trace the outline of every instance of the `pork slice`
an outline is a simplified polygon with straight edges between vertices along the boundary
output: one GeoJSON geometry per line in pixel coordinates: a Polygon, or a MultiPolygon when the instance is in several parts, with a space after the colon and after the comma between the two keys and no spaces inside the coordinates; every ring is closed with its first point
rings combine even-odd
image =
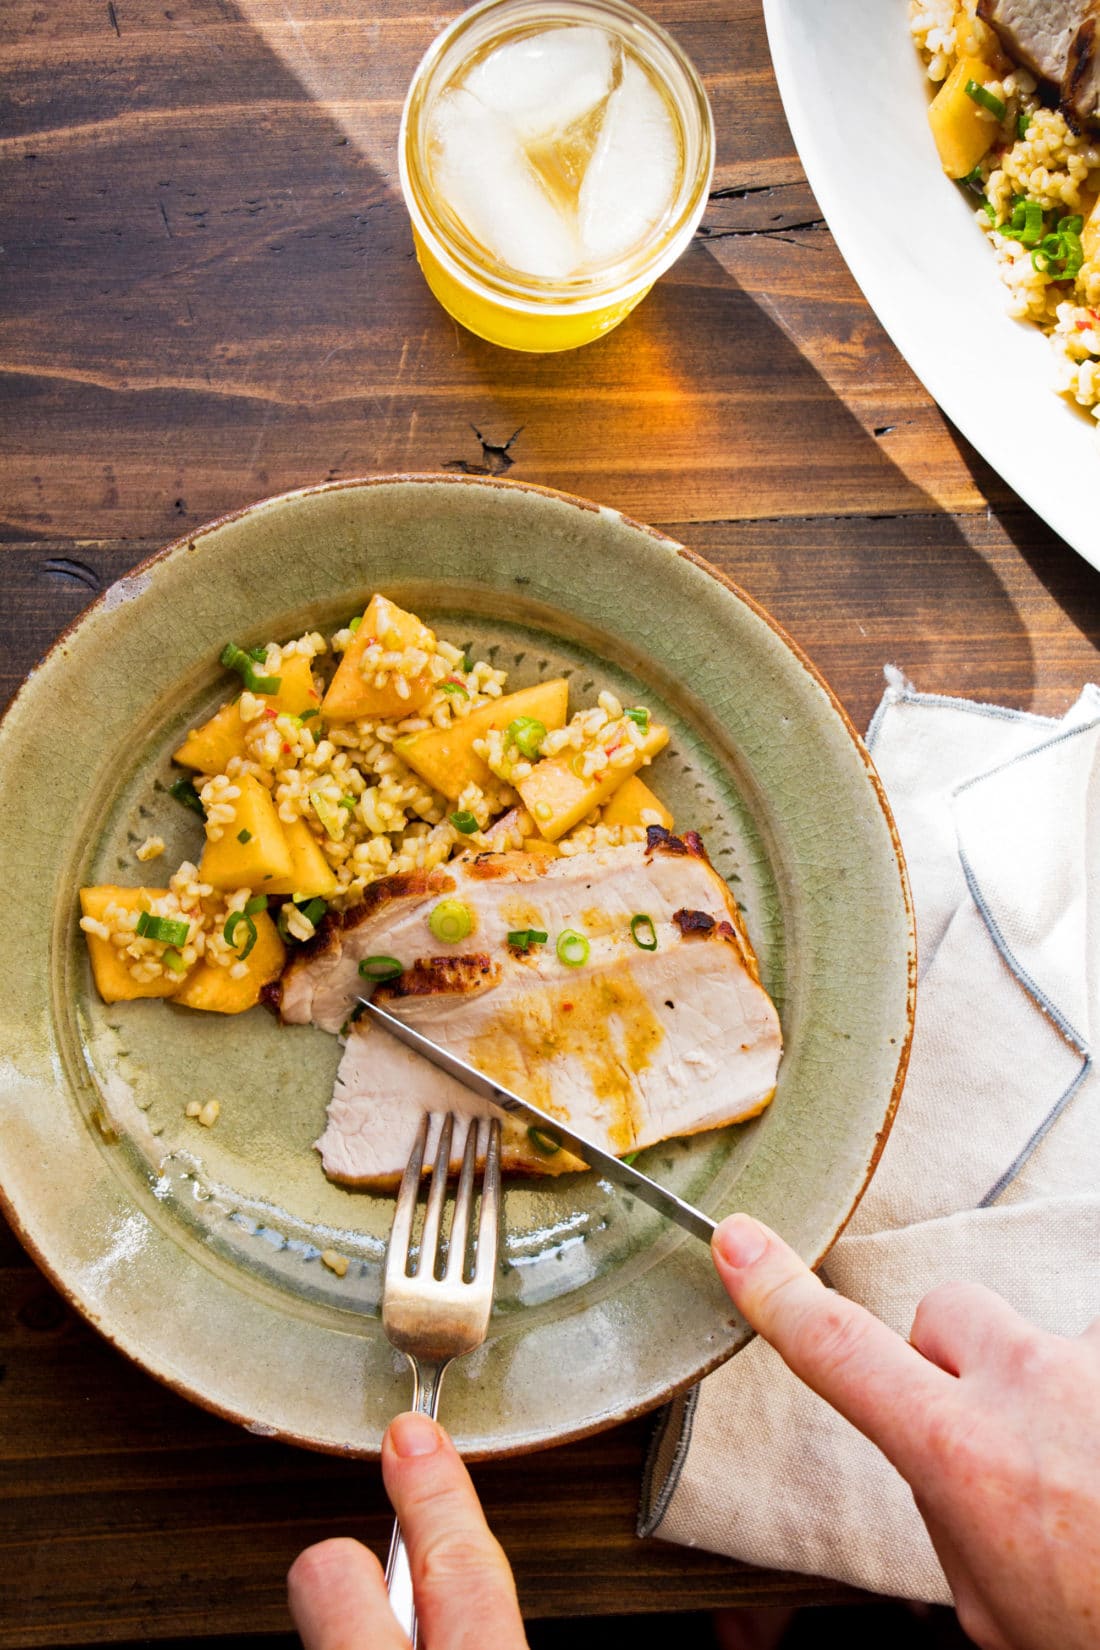
{"type": "Polygon", "coordinates": [[[978,14],[995,29],[1009,55],[1041,77],[1057,85],[1061,84],[1073,39],[1089,11],[1091,0],[979,0],[978,14]]]}
{"type": "Polygon", "coordinates": [[[289,1023],[313,1023],[334,1033],[344,1026],[364,986],[358,971],[359,961],[370,956],[394,957],[405,969],[439,949],[427,921],[439,899],[452,896],[468,905],[475,922],[467,948],[506,957],[512,966],[529,967],[532,961],[509,954],[508,933],[530,928],[550,935],[550,946],[533,960],[553,977],[568,972],[552,952],[554,940],[564,929],[573,928],[593,938],[615,931],[625,945],[632,945],[629,924],[635,914],[649,915],[656,924],[669,923],[676,908],[693,907],[732,924],[751,972],[756,967],[738,912],[726,886],[701,852],[670,850],[667,843],[681,841],[662,833],[653,844],[635,843],[557,859],[517,852],[457,860],[435,872],[385,878],[372,885],[363,904],[341,915],[327,916],[317,940],[304,947],[284,973],[280,994],[281,1017],[289,1023]]]}
{"type": "MultiPolygon", "coordinates": [[[[486,957],[448,959],[446,976],[437,959],[410,968],[400,982],[377,993],[391,1010],[452,1052],[619,1155],[669,1138],[744,1120],[764,1108],[774,1091],[782,1039],[774,1005],[745,965],[740,940],[724,916],[685,929],[670,917],[657,925],[658,947],[652,952],[624,946],[617,934],[594,938],[584,970],[553,968],[545,956],[489,963],[486,957]]],[[[326,1175],[345,1183],[382,1188],[395,1185],[409,1156],[423,1110],[454,1109],[462,1118],[486,1113],[489,1109],[467,1090],[376,1027],[357,1024],[349,1035],[319,1148],[326,1175]]],[[[503,1166],[535,1173],[559,1173],[583,1166],[563,1149],[546,1155],[513,1118],[504,1121],[503,1166]]],[[[462,1145],[460,1130],[452,1149],[456,1168],[462,1145]]]]}
{"type": "Polygon", "coordinates": [[[1100,0],[1093,0],[1089,13],[1077,31],[1071,44],[1062,83],[1062,103],[1077,123],[1100,128],[1100,0]]]}

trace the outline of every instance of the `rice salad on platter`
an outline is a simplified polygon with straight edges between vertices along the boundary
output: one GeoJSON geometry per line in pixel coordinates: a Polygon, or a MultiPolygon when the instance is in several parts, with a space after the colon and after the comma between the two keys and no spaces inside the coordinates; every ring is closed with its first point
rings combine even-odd
{"type": "MultiPolygon", "coordinates": [[[[169,787],[174,798],[202,818],[205,841],[197,863],[183,861],[160,887],[91,886],[80,889],[82,920],[97,988],[106,1002],[153,996],[223,1013],[241,1012],[256,1003],[297,947],[312,941],[326,912],[346,913],[362,904],[373,882],[432,870],[455,858],[518,850],[557,857],[644,840],[650,825],[672,830],[673,817],[637,774],[667,744],[668,734],[644,706],[625,706],[609,691],[570,716],[564,677],[508,692],[506,673],[464,651],[378,593],[362,613],[328,638],[317,632],[248,649],[227,642],[220,662],[237,676],[239,691],[173,753],[183,774],[169,787]]],[[[164,854],[163,839],[153,836],[135,847],[135,860],[150,869],[164,854]]]]}
{"type": "Polygon", "coordinates": [[[998,6],[971,0],[909,0],[910,30],[936,91],[928,116],[943,168],[973,199],[976,219],[991,242],[1012,316],[1035,324],[1049,337],[1056,359],[1055,389],[1100,420],[1100,135],[1070,107],[1054,106],[1051,85],[1007,53],[1003,38],[984,16],[997,17],[998,6]]]}

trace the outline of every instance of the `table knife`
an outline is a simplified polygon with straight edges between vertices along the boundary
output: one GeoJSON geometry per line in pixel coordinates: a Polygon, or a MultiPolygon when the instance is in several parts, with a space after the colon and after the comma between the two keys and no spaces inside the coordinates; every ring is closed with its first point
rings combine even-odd
{"type": "Polygon", "coordinates": [[[474,1093],[502,1111],[517,1117],[543,1136],[566,1147],[617,1186],[632,1191],[637,1198],[709,1245],[717,1223],[627,1162],[621,1160],[511,1090],[502,1086],[369,999],[358,999],[371,1020],[474,1093]]]}

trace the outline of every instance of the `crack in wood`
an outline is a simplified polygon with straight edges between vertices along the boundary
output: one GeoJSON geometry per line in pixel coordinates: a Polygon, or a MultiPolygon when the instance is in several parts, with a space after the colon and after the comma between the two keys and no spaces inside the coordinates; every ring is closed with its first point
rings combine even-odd
{"type": "Polygon", "coordinates": [[[67,557],[51,558],[44,564],[43,571],[48,575],[63,582],[69,582],[78,584],[93,592],[98,592],[101,586],[101,581],[96,571],[83,561],[67,557]]]}
{"type": "Polygon", "coordinates": [[[454,459],[443,462],[442,468],[468,475],[499,476],[505,474],[516,462],[510,450],[525,426],[518,427],[505,443],[499,444],[488,441],[472,423],[471,428],[481,446],[483,460],[480,464],[463,459],[454,459]]]}
{"type": "Polygon", "coordinates": [[[107,0],[107,13],[111,24],[117,36],[121,39],[121,33],[116,10],[113,0],[107,0]]]}

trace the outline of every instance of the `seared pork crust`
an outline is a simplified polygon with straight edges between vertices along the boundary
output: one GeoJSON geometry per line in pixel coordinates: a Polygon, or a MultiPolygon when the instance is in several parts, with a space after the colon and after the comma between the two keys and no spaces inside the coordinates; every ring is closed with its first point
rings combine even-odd
{"type": "Polygon", "coordinates": [[[501,965],[484,953],[452,956],[437,956],[418,959],[395,980],[376,989],[371,999],[384,1007],[387,1002],[413,997],[447,994],[456,996],[476,994],[499,984],[502,973],[501,965]]]}
{"type": "Polygon", "coordinates": [[[1082,124],[1100,128],[1100,68],[1097,61],[1096,29],[1100,14],[1100,0],[979,0],[978,13],[996,32],[1009,56],[1058,90],[1063,113],[1076,129],[1082,124]]]}

